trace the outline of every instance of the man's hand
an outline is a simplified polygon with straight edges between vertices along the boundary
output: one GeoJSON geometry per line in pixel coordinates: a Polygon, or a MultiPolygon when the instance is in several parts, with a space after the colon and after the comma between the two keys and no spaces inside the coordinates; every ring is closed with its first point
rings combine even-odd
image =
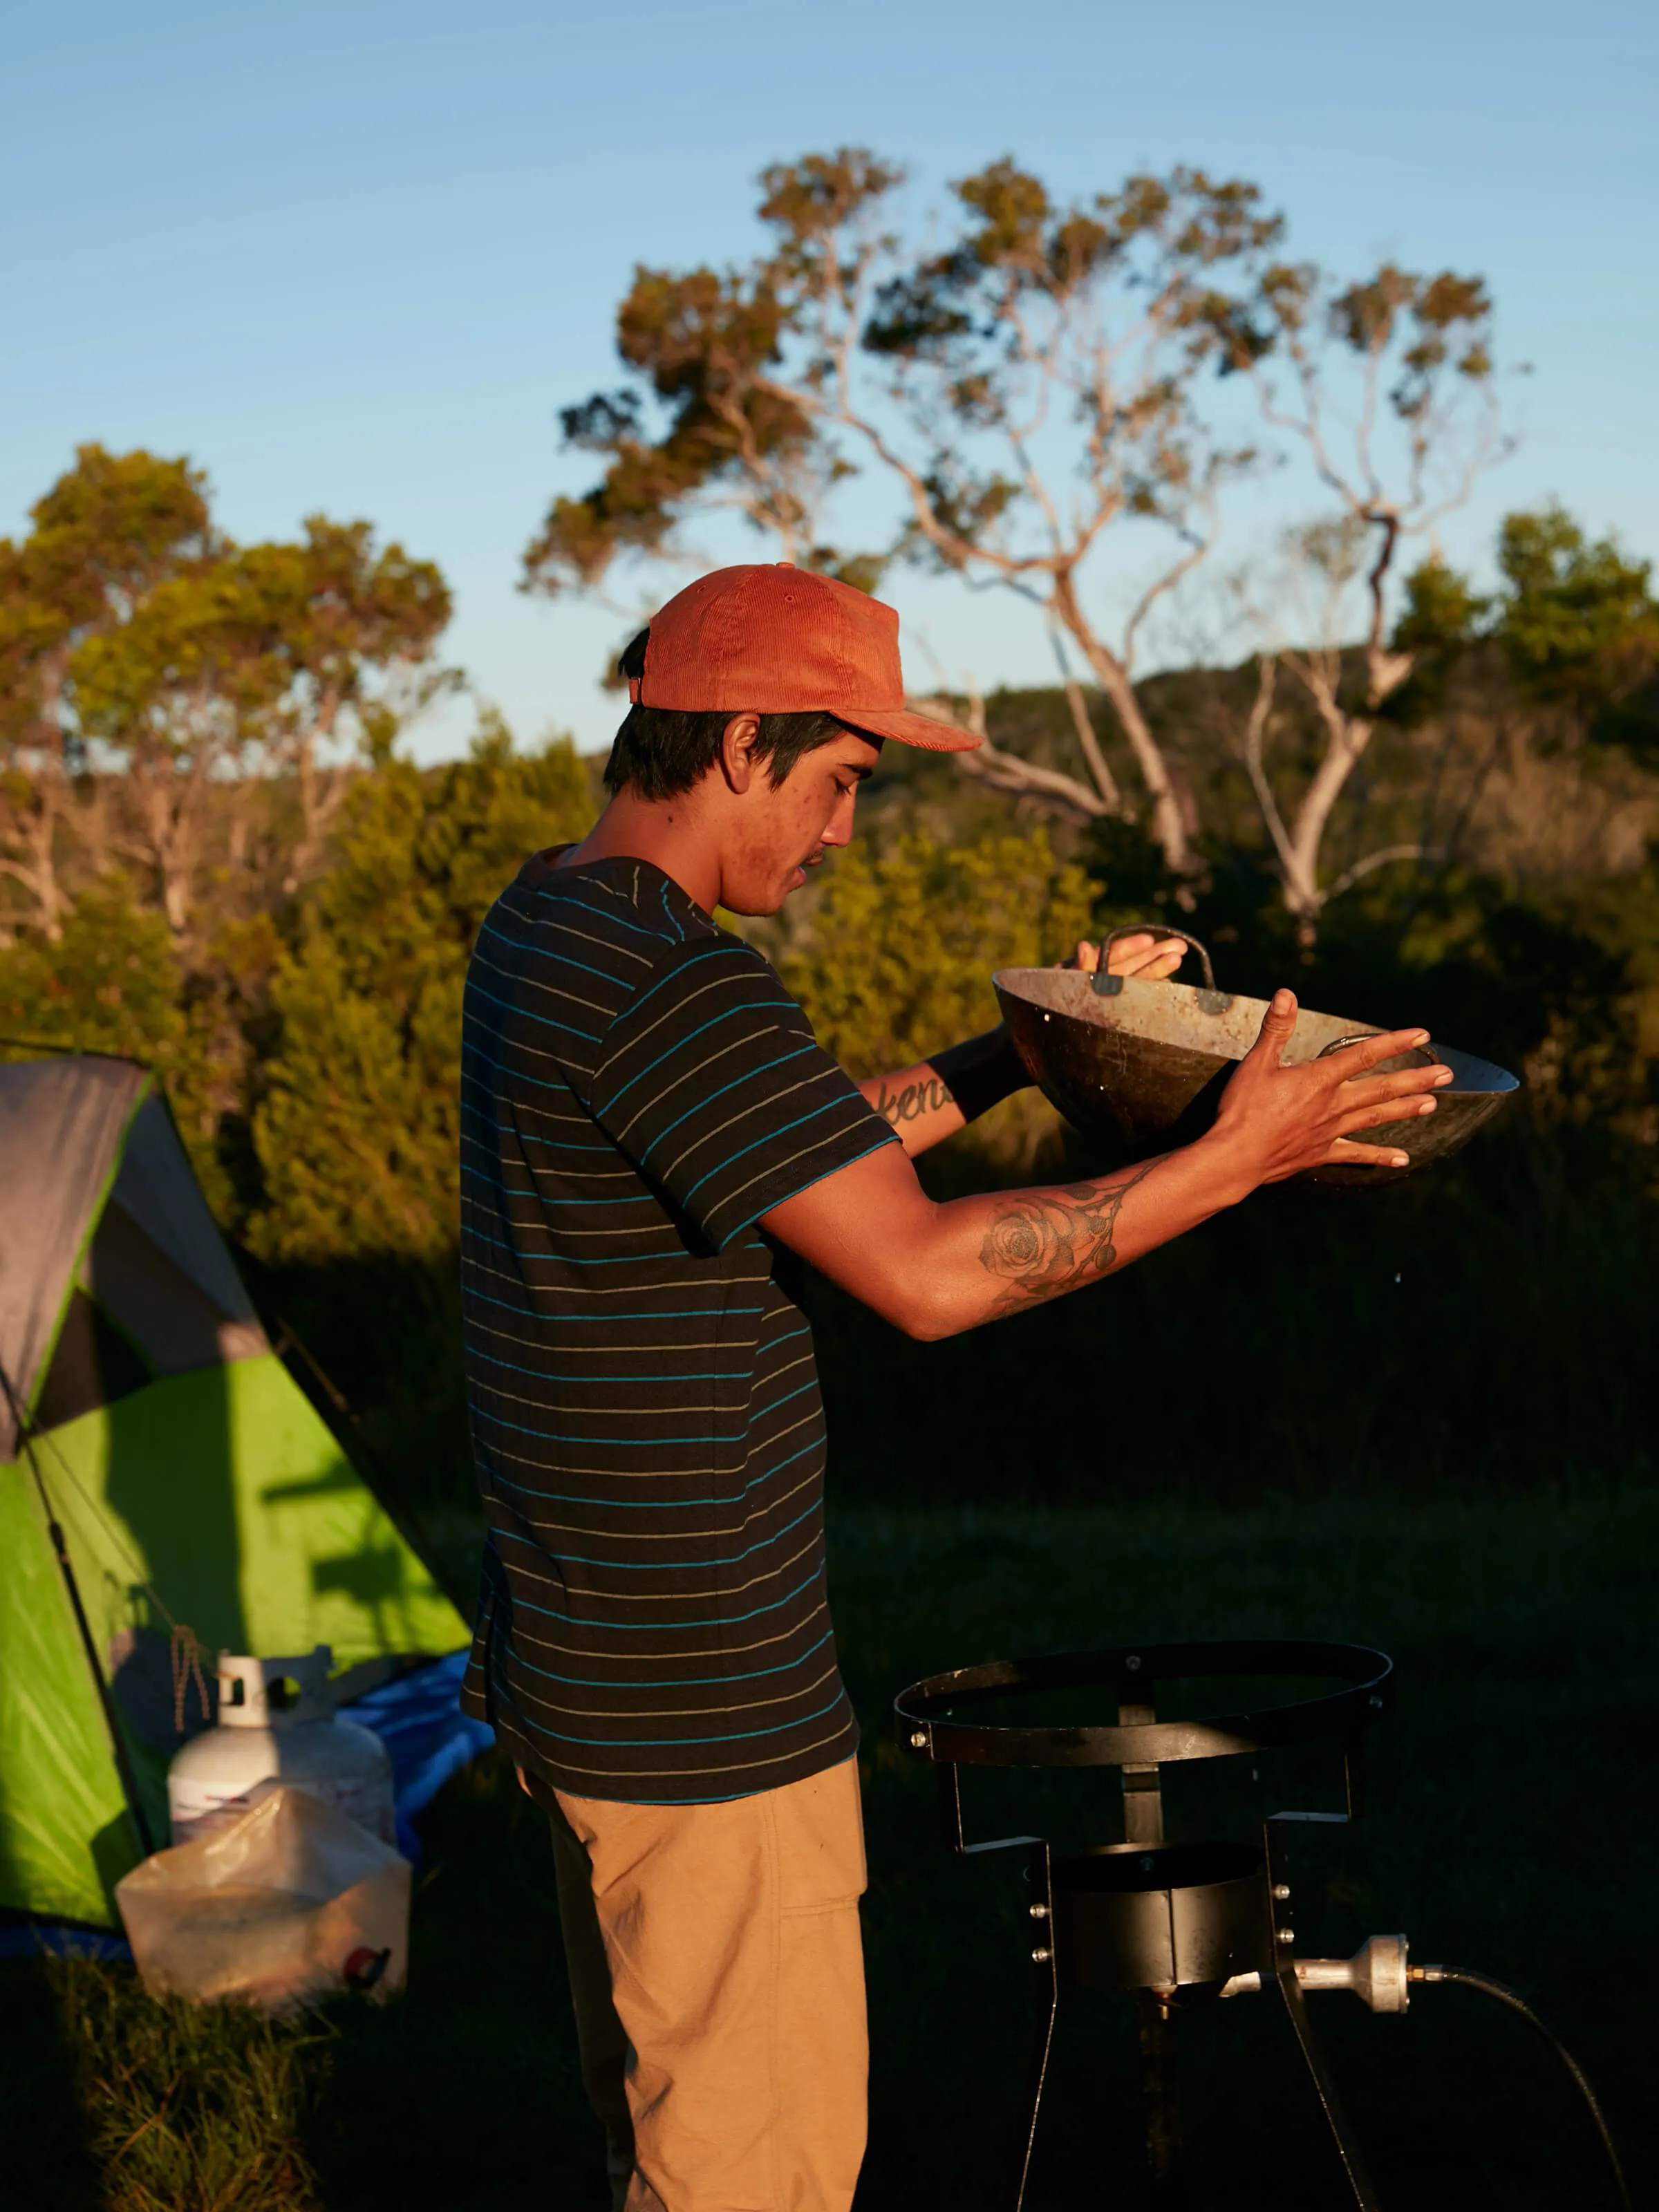
{"type": "Polygon", "coordinates": [[[1426,1044],[1428,1032],[1413,1029],[1365,1038],[1337,1054],[1291,1068],[1280,1065],[1298,1011],[1293,994],[1281,988],[1272,1001],[1257,1042],[1226,1086],[1213,1128],[1200,1142],[1235,1154],[1255,1186],[1274,1182],[1327,1162],[1403,1168],[1409,1161],[1399,1150],[1351,1141],[1367,1129],[1432,1114],[1437,1109],[1432,1092],[1452,1081],[1452,1070],[1438,1065],[1375,1075],[1378,1063],[1426,1044]]]}
{"type": "Polygon", "coordinates": [[[939,1339],[1091,1284],[1246,1197],[1254,1189],[1328,1160],[1403,1165],[1404,1154],[1352,1141],[1363,1130],[1434,1111],[1433,1091],[1450,1079],[1450,1071],[1434,1066],[1378,1075],[1377,1062],[1423,1044],[1427,1033],[1413,1029],[1365,1040],[1328,1059],[1288,1069],[1280,1065],[1297,1010],[1291,993],[1276,994],[1257,1041],[1228,1085],[1215,1127],[1197,1143],[1141,1165],[1077,1183],[934,1203],[921,1189],[908,1155],[884,1146],[771,1210],[759,1225],[905,1333],[921,1339],[939,1339]]]}
{"type": "MultiPolygon", "coordinates": [[[[896,1128],[907,1153],[914,1157],[951,1135],[1006,1096],[1030,1082],[1003,1027],[999,1029],[934,1055],[932,1060],[863,1081],[858,1087],[871,1105],[896,1128]]],[[[1159,939],[1143,932],[1112,944],[1106,963],[1109,973],[1150,981],[1164,980],[1174,972],[1188,947],[1183,939],[1159,939]]],[[[1061,966],[1094,975],[1101,967],[1101,946],[1085,940],[1061,966]]]]}
{"type": "MultiPolygon", "coordinates": [[[[1114,941],[1107,950],[1106,969],[1109,974],[1150,981],[1165,980],[1176,971],[1188,947],[1186,940],[1179,938],[1158,939],[1145,932],[1114,941]]],[[[1060,965],[1088,974],[1100,971],[1103,946],[1083,939],[1078,943],[1073,956],[1060,965]]]]}
{"type": "MultiPolygon", "coordinates": [[[[1005,1028],[998,1029],[934,1055],[931,1060],[860,1082],[858,1087],[871,1106],[894,1127],[908,1155],[914,1156],[949,1137],[1011,1092],[1029,1086],[1030,1079],[1014,1051],[1005,1028]]],[[[1109,973],[1151,981],[1164,980],[1175,970],[1188,947],[1183,939],[1162,939],[1141,933],[1112,944],[1106,963],[1109,973]]],[[[1080,940],[1073,957],[1060,965],[1091,975],[1100,969],[1102,947],[1080,940]]]]}

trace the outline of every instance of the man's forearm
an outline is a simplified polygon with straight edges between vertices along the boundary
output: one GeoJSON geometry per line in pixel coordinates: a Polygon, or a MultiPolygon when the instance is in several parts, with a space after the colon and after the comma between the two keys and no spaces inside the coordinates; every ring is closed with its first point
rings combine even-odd
{"type": "Polygon", "coordinates": [[[921,1191],[908,1163],[885,1148],[774,1210],[762,1224],[847,1291],[910,1335],[931,1340],[955,1334],[1096,1282],[1247,1196],[1255,1180],[1234,1145],[1212,1135],[1182,1151],[1087,1182],[933,1202],[921,1191]]]}
{"type": "Polygon", "coordinates": [[[1408,1029],[1365,1036],[1318,1060],[1285,1064],[1297,1011],[1292,993],[1276,991],[1256,1039],[1223,1092],[1214,1128],[1194,1144],[1151,1162],[1086,1182],[933,1203],[903,1154],[882,1145],[763,1214],[760,1225],[892,1323],[917,1337],[945,1337],[1088,1285],[1248,1196],[1252,1190],[1327,1164],[1358,1164],[1376,1171],[1408,1167],[1410,1156],[1394,1143],[1367,1144],[1366,1133],[1435,1112],[1437,1091],[1454,1080],[1450,1067],[1415,1058],[1428,1033],[1408,1029]],[[1410,1055],[1413,1065],[1379,1073],[1387,1062],[1410,1055]]]}
{"type": "Polygon", "coordinates": [[[908,1154],[913,1156],[943,1140],[1030,1081],[1004,1029],[1000,1027],[934,1054],[929,1061],[866,1080],[858,1086],[867,1101],[897,1132],[908,1154]]]}
{"type": "Polygon", "coordinates": [[[925,1237],[913,1281],[921,1310],[900,1324],[920,1335],[948,1336],[1091,1285],[1243,1200],[1255,1185],[1232,1146],[1209,1138],[1150,1162],[1078,1183],[961,1199],[937,1207],[933,1233],[925,1237]]]}

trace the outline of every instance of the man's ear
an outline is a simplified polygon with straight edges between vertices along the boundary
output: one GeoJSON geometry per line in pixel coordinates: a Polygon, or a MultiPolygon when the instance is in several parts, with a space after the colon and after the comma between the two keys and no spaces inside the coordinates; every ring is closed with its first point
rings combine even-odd
{"type": "Polygon", "coordinates": [[[760,732],[759,717],[751,712],[733,715],[726,725],[720,741],[720,764],[729,789],[737,796],[747,794],[761,765],[755,758],[755,748],[760,732]]]}

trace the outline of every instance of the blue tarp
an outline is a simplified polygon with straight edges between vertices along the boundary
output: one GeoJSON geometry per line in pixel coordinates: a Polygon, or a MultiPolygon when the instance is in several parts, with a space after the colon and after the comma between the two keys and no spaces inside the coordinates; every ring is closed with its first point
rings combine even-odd
{"type": "Polygon", "coordinates": [[[494,1743],[494,1732],[487,1724],[462,1714],[458,1698],[468,1655],[465,1650],[392,1680],[340,1707],[343,1715],[375,1730],[392,1758],[398,1850],[417,1864],[422,1850],[413,1824],[446,1781],[494,1743]]]}
{"type": "MultiPolygon", "coordinates": [[[[494,1732],[487,1724],[462,1715],[458,1699],[468,1655],[465,1650],[402,1674],[339,1708],[344,1715],[375,1730],[386,1745],[392,1761],[398,1849],[417,1864],[422,1847],[414,1823],[447,1780],[494,1743],[494,1732]]],[[[131,1956],[124,1937],[118,1935],[33,1923],[0,1925],[0,1959],[48,1954],[125,1960],[131,1956]]]]}
{"type": "Polygon", "coordinates": [[[131,1963],[131,1949],[124,1936],[69,1925],[21,1920],[0,1926],[0,1960],[44,1955],[90,1959],[105,1962],[131,1963]]]}

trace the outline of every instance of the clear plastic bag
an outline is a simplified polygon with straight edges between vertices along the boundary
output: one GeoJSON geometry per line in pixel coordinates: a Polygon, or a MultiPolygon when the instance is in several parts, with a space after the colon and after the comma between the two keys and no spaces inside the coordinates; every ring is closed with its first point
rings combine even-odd
{"type": "Polygon", "coordinates": [[[412,1868],[399,1854],[341,1812],[295,1788],[278,1787],[226,1829],[152,1856],[117,1884],[115,1894],[141,1977],[152,1994],[178,1994],[202,2002],[233,1999],[275,2013],[349,1987],[382,1996],[404,1984],[412,1868]]]}

